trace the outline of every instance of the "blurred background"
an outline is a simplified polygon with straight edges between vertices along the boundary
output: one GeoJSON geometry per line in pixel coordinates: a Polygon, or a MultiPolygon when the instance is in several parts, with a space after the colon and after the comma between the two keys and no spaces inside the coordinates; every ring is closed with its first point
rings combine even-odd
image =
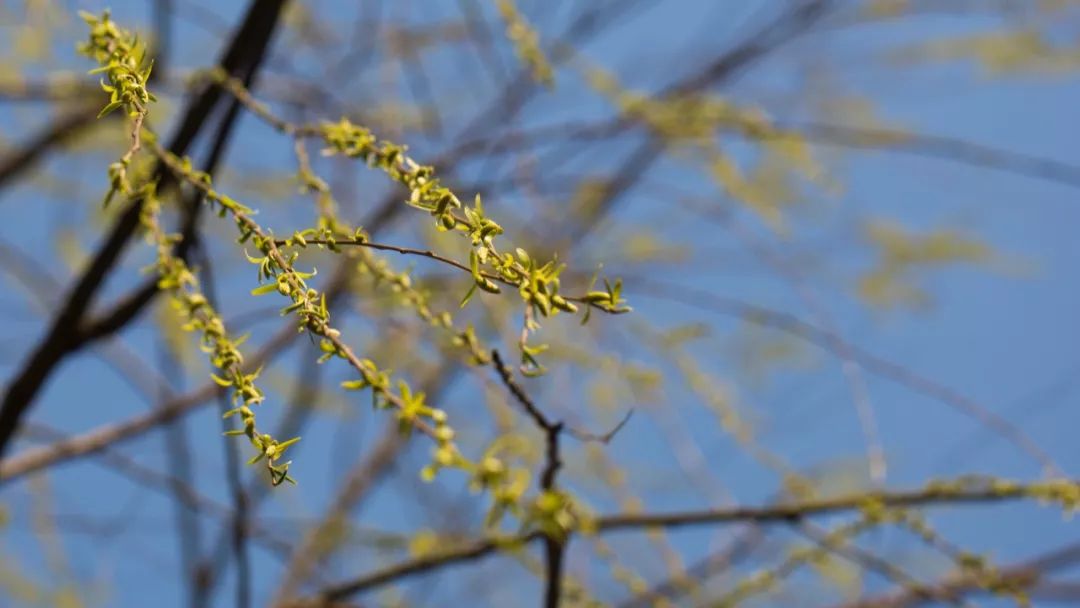
{"type": "MultiPolygon", "coordinates": [[[[596,273],[621,279],[631,314],[547,318],[537,334],[547,375],[519,380],[543,410],[575,428],[601,434],[634,413],[608,443],[565,439],[560,483],[593,513],[672,512],[902,488],[971,475],[1026,481],[1077,475],[1080,390],[1080,273],[1080,151],[1080,3],[1067,0],[292,0],[274,18],[249,89],[279,117],[301,124],[350,118],[428,162],[464,202],[479,193],[507,243],[564,263],[563,292],[582,293],[596,273]]],[[[205,212],[190,259],[233,333],[249,335],[243,351],[264,361],[259,425],[302,440],[289,451],[296,484],[270,488],[262,468],[245,466],[247,446],[224,431],[205,356],[164,298],[148,299],[127,322],[66,354],[51,368],[0,463],[0,606],[266,606],[283,597],[299,597],[483,536],[489,498],[469,492],[467,476],[448,470],[427,484],[418,473],[430,459],[430,441],[398,438],[391,416],[338,384],[353,377],[340,360],[318,365],[319,345],[278,314],[280,302],[249,295],[259,283],[230,222],[205,212]],[[71,437],[101,439],[101,449],[14,470],[17,459],[71,437]]],[[[0,25],[0,374],[9,393],[124,207],[102,205],[109,165],[128,149],[130,127],[119,113],[97,119],[107,99],[75,45],[88,36],[81,9],[139,32],[155,59],[149,126],[170,135],[249,15],[278,2],[227,0],[1,0],[0,25]]],[[[961,557],[976,554],[1004,569],[1033,565],[1044,571],[1029,587],[1033,606],[1080,605],[1080,531],[1056,506],[1025,501],[913,509],[909,525],[877,525],[832,547],[821,538],[852,519],[850,513],[816,518],[812,524],[702,526],[575,538],[568,548],[564,605],[721,606],[755,572],[773,572],[776,583],[737,599],[746,606],[937,605],[904,589],[956,575],[961,557]],[[784,569],[799,550],[825,546],[815,561],[784,569]]],[[[544,439],[489,367],[475,366],[412,309],[407,293],[312,248],[296,264],[319,269],[312,285],[338,293],[331,315],[348,344],[414,385],[449,414],[463,452],[476,457],[501,437],[515,461],[535,471],[543,462],[544,439]]],[[[198,167],[213,162],[214,187],[257,210],[257,220],[281,236],[317,224],[320,203],[300,187],[294,141],[227,99],[214,108],[187,152],[198,167]]],[[[539,604],[543,565],[539,545],[386,580],[344,600],[356,606],[529,606],[539,604]]],[[[357,160],[320,156],[318,141],[304,141],[313,171],[330,186],[339,218],[383,243],[430,249],[467,264],[468,241],[435,230],[429,216],[405,205],[403,189],[357,160]]],[[[462,329],[471,324],[486,345],[515,354],[523,318],[519,299],[479,293],[462,309],[470,276],[429,259],[376,251],[462,329]]],[[[92,301],[90,313],[110,310],[147,282],[154,248],[134,237],[92,301]]],[[[1014,605],[1018,602],[971,585],[947,605],[1014,605]]],[[[173,206],[164,217],[173,230],[183,221],[173,206]]]]}

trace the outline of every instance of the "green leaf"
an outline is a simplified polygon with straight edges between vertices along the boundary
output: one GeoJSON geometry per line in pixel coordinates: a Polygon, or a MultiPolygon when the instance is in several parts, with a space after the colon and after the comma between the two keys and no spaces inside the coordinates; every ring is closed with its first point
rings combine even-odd
{"type": "Polygon", "coordinates": [[[300,437],[295,437],[278,444],[278,454],[283,453],[287,448],[296,443],[300,440],[300,437]]]}
{"type": "Polygon", "coordinates": [[[233,386],[233,381],[222,378],[212,373],[210,375],[213,381],[220,386],[225,387],[229,387],[233,386]]]}
{"type": "Polygon", "coordinates": [[[274,282],[263,285],[251,290],[251,295],[256,296],[264,295],[278,290],[278,283],[274,282]]]}
{"type": "Polygon", "coordinates": [[[471,299],[475,293],[478,287],[478,283],[473,283],[468,291],[465,296],[460,303],[459,308],[465,308],[465,307],[471,299]]]}
{"type": "Polygon", "coordinates": [[[99,119],[107,115],[113,111],[123,106],[125,104],[121,101],[113,101],[104,107],[97,116],[98,120],[99,119]]]}

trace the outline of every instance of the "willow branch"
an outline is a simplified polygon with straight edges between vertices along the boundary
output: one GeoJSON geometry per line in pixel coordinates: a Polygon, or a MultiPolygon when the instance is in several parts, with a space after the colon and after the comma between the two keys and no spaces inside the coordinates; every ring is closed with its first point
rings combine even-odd
{"type": "MultiPolygon", "coordinates": [[[[27,410],[58,364],[70,354],[85,346],[86,340],[81,338],[78,330],[95,296],[110,274],[137,228],[142,207],[142,199],[136,199],[130,203],[120,216],[82,274],[67,295],[45,336],[32,351],[26,362],[9,383],[0,405],[0,457],[4,453],[27,410]]],[[[242,26],[231,42],[220,65],[230,72],[257,65],[268,48],[269,41],[278,24],[278,18],[286,0],[264,0],[251,3],[242,26]]],[[[207,118],[222,95],[219,87],[208,87],[188,108],[169,146],[171,153],[183,155],[204,126],[207,118]]],[[[154,173],[165,181],[169,175],[160,163],[154,173]]]]}
{"type": "MultiPolygon", "coordinates": [[[[0,485],[8,483],[32,472],[98,452],[113,445],[133,439],[194,410],[204,405],[225,389],[210,381],[199,388],[169,400],[156,410],[121,422],[107,424],[81,434],[38,448],[33,448],[0,460],[0,485]]],[[[266,343],[246,364],[243,369],[249,373],[271,360],[296,338],[295,326],[289,323],[266,343]]]]}
{"type": "MultiPolygon", "coordinates": [[[[563,422],[553,422],[545,415],[514,378],[510,369],[504,362],[497,349],[491,351],[493,365],[503,383],[534,422],[544,433],[546,441],[545,459],[540,481],[540,489],[545,492],[555,491],[557,474],[562,465],[560,453],[560,436],[564,428],[563,422]]],[[[551,534],[544,534],[545,558],[545,586],[544,607],[549,608],[557,608],[560,602],[565,552],[568,536],[557,537],[551,534]]]]}
{"type": "MultiPolygon", "coordinates": [[[[837,608],[903,608],[925,603],[928,593],[931,597],[958,598],[984,591],[985,577],[961,574],[943,578],[938,582],[922,589],[902,589],[875,597],[867,597],[838,606],[837,608]]],[[[1004,584],[1022,588],[1030,595],[1037,594],[1041,586],[1045,585],[1051,594],[1055,586],[1045,579],[1049,573],[1070,567],[1080,562],[1080,543],[1071,543],[1034,559],[1003,568],[997,574],[997,580],[1004,584]]]]}
{"type": "MultiPolygon", "coordinates": [[[[173,475],[159,472],[108,446],[96,451],[91,460],[138,485],[168,496],[191,510],[227,523],[234,515],[230,507],[203,494],[182,479],[173,475]]],[[[256,522],[251,522],[252,537],[271,553],[279,557],[287,555],[291,548],[289,543],[256,522]]],[[[33,439],[57,442],[65,441],[64,434],[50,427],[37,423],[27,423],[27,435],[33,439]]]]}
{"type": "MultiPolygon", "coordinates": [[[[1028,484],[997,481],[971,485],[960,480],[956,482],[932,483],[923,488],[904,491],[880,491],[849,494],[828,498],[756,507],[740,507],[656,514],[619,514],[600,517],[594,520],[591,527],[596,533],[744,523],[765,524],[790,523],[813,517],[871,509],[903,507],[935,507],[988,504],[1029,499],[1047,499],[1051,495],[1069,509],[1080,507],[1080,481],[1037,482],[1028,484]]],[[[539,531],[510,538],[479,540],[456,549],[397,564],[353,580],[326,588],[318,596],[296,605],[321,605],[407,577],[432,571],[448,565],[476,560],[508,547],[515,548],[544,537],[539,531]]]]}

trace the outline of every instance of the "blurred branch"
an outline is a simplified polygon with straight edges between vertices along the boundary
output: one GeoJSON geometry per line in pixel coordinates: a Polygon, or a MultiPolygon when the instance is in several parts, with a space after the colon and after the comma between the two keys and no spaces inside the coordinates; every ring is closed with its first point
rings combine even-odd
{"type": "MultiPolygon", "coordinates": [[[[1041,591],[1047,592],[1047,601],[1075,601],[1080,595],[1080,586],[1046,581],[1044,577],[1053,571],[1068,568],[1080,563],[1080,543],[1071,543],[1034,559],[1000,569],[996,575],[1001,584],[1013,586],[1026,590],[1028,596],[1037,597],[1041,591]]],[[[985,592],[985,578],[966,573],[947,577],[926,589],[930,597],[959,599],[965,596],[985,592]]],[[[900,608],[925,604],[928,600],[927,593],[912,589],[901,589],[882,596],[864,598],[844,604],[837,608],[900,608]]]]}
{"type": "MultiPolygon", "coordinates": [[[[154,429],[207,403],[224,389],[214,382],[210,382],[197,389],[171,399],[156,410],[124,421],[106,424],[87,432],[38,448],[32,448],[0,460],[0,484],[8,483],[32,472],[60,463],[98,452],[115,444],[132,439],[154,429]]],[[[246,362],[244,369],[248,374],[275,357],[297,337],[294,323],[289,322],[246,362]]]]}
{"type": "MultiPolygon", "coordinates": [[[[969,484],[944,481],[917,490],[864,492],[820,499],[758,507],[739,507],[657,514],[624,514],[597,517],[589,527],[597,533],[692,526],[743,523],[768,524],[797,522],[806,518],[861,510],[897,507],[959,506],[966,504],[988,504],[1036,498],[1049,492],[1062,495],[1066,508],[1075,508],[1080,502],[1080,482],[1068,481],[1029,484],[991,481],[986,484],[969,484]]],[[[507,548],[514,548],[544,537],[539,531],[513,537],[479,540],[456,549],[397,564],[371,574],[326,588],[317,597],[300,602],[296,606],[318,606],[410,576],[427,572],[449,565],[476,560],[507,548]]]]}
{"type": "MultiPolygon", "coordinates": [[[[88,341],[79,331],[86,313],[138,226],[142,205],[141,199],[135,199],[121,214],[82,275],[70,290],[46,335],[33,350],[26,362],[9,383],[0,406],[0,457],[4,454],[24,415],[56,366],[68,355],[85,346],[88,341]]],[[[241,73],[245,80],[252,76],[267,48],[286,0],[264,0],[251,2],[243,24],[231,42],[220,65],[228,74],[241,73]]],[[[183,155],[206,123],[207,118],[221,97],[220,87],[206,87],[188,108],[168,148],[174,154],[183,155]]],[[[158,186],[164,191],[170,173],[158,162],[154,174],[163,182],[158,186]]],[[[134,317],[135,310],[125,309],[124,323],[113,323],[115,330],[134,317]]]]}
{"type": "Polygon", "coordinates": [[[659,602],[667,600],[675,600],[682,596],[691,585],[699,583],[729,568],[756,549],[764,538],[763,530],[756,526],[751,526],[741,533],[726,547],[702,559],[686,568],[685,572],[667,579],[617,605],[618,608],[644,608],[654,606],[659,602]]]}
{"type": "Polygon", "coordinates": [[[807,140],[814,143],[843,147],[878,150],[939,159],[1058,183],[1072,187],[1080,187],[1080,166],[1050,159],[992,147],[954,138],[898,130],[848,126],[811,122],[780,122],[772,129],[743,134],[750,138],[762,140],[807,140]]]}
{"type": "MultiPolygon", "coordinates": [[[[692,94],[734,79],[743,70],[809,30],[828,14],[835,6],[834,0],[807,0],[791,3],[781,14],[761,28],[746,36],[730,49],[720,54],[692,75],[666,87],[655,96],[659,99],[670,99],[692,94]]],[[[647,139],[640,143],[612,175],[605,187],[606,198],[591,208],[589,222],[597,222],[610,213],[614,205],[658,160],[666,144],[656,133],[650,132],[647,139]]],[[[569,236],[570,243],[579,239],[583,236],[577,228],[559,230],[569,236]]]]}
{"type": "Polygon", "coordinates": [[[391,566],[359,579],[324,589],[316,598],[300,600],[284,605],[291,608],[312,607],[316,606],[325,607],[352,595],[406,578],[450,566],[477,560],[498,552],[508,547],[515,548],[541,538],[542,534],[535,532],[524,536],[501,540],[482,540],[467,544],[458,548],[439,552],[391,566]]]}
{"type": "MultiPolygon", "coordinates": [[[[750,141],[788,140],[809,142],[821,145],[879,151],[937,159],[1061,184],[1072,187],[1080,187],[1080,166],[1055,159],[1022,153],[960,139],[904,130],[863,127],[817,122],[802,122],[778,120],[768,129],[736,122],[722,126],[721,130],[732,132],[750,141]]],[[[560,143],[573,145],[588,141],[598,141],[627,133],[638,124],[633,118],[621,116],[611,120],[595,122],[567,122],[522,129],[504,134],[497,142],[492,143],[488,138],[480,137],[462,143],[459,147],[460,153],[473,153],[478,147],[503,152],[523,151],[531,147],[560,143]]]]}
{"type": "MultiPolygon", "coordinates": [[[[200,549],[201,529],[197,511],[187,506],[180,500],[176,500],[173,505],[179,554],[180,582],[195,583],[196,565],[200,549]]],[[[164,427],[164,439],[169,473],[172,477],[181,481],[187,486],[193,486],[192,456],[190,442],[183,419],[177,418],[164,427]]],[[[181,385],[184,373],[184,368],[178,355],[163,338],[156,341],[160,369],[167,370],[167,382],[162,382],[160,402],[167,402],[181,385]]],[[[188,604],[191,608],[197,608],[193,585],[186,585],[188,604]]]]}
{"type": "MultiPolygon", "coordinates": [[[[238,444],[227,434],[234,429],[232,420],[226,413],[231,409],[230,396],[223,391],[216,396],[221,416],[222,439],[225,456],[225,471],[227,487],[232,501],[232,514],[229,524],[231,545],[236,565],[236,608],[249,608],[251,604],[251,566],[247,541],[250,515],[247,498],[241,481],[242,465],[238,444]]],[[[200,271],[203,276],[203,289],[210,306],[220,311],[220,302],[217,297],[213,263],[204,246],[198,242],[197,247],[201,260],[200,271]]],[[[238,108],[234,100],[229,113],[234,115],[238,108]]],[[[193,195],[195,205],[201,204],[198,195],[193,195]]],[[[224,124],[233,124],[226,117],[224,124]]]]}
{"type": "MultiPolygon", "coordinates": [[[[54,73],[48,79],[29,81],[25,79],[15,80],[6,80],[0,83],[0,102],[68,102],[84,100],[88,97],[100,95],[101,91],[100,85],[92,80],[86,79],[80,74],[54,73]]],[[[96,117],[98,112],[94,112],[92,119],[96,117]]]]}
{"type": "Polygon", "coordinates": [[[308,530],[292,554],[285,568],[282,580],[275,594],[274,605],[288,604],[288,599],[296,596],[300,586],[308,577],[341,536],[349,514],[356,504],[388,470],[406,443],[397,428],[396,423],[391,422],[381,431],[378,443],[350,471],[340,486],[320,522],[308,530]]]}
{"type": "Polygon", "coordinates": [[[753,232],[744,228],[734,214],[713,204],[708,207],[708,217],[716,221],[737,239],[751,253],[782,278],[786,280],[808,311],[828,342],[827,349],[840,360],[840,367],[848,388],[866,445],[867,457],[871,479],[878,484],[884,483],[887,471],[887,461],[863,368],[854,357],[852,345],[843,335],[833,321],[832,316],[822,302],[819,294],[808,284],[799,268],[774,251],[753,232]]]}
{"type": "Polygon", "coordinates": [[[941,594],[938,590],[926,587],[916,578],[888,560],[860,547],[853,542],[847,543],[830,543],[826,532],[819,529],[808,522],[800,522],[796,529],[824,549],[866,570],[876,572],[887,579],[900,585],[902,589],[926,600],[939,600],[957,606],[966,605],[960,599],[949,594],[941,594]]]}
{"type": "Polygon", "coordinates": [[[28,141],[18,146],[15,151],[0,158],[0,189],[9,186],[9,182],[17,178],[36,164],[54,149],[77,137],[87,128],[97,124],[97,117],[100,111],[99,104],[94,103],[75,110],[68,111],[56,119],[50,120],[46,126],[28,141]]]}
{"type": "Polygon", "coordinates": [[[626,529],[661,527],[673,527],[741,522],[769,523],[798,520],[802,518],[854,510],[876,505],[887,507],[904,507],[1001,502],[1035,498],[1042,492],[1052,489],[1068,494],[1075,493],[1080,497],[1080,482],[1070,481],[1023,483],[991,483],[972,487],[948,482],[933,483],[922,489],[906,491],[876,491],[763,507],[746,507],[661,514],[630,514],[601,517],[596,520],[596,528],[602,532],[626,529]]]}
{"type": "MultiPolygon", "coordinates": [[[[975,419],[1020,449],[1042,465],[1045,474],[1051,477],[1062,476],[1060,469],[1042,447],[1016,427],[995,413],[967,396],[894,362],[851,345],[849,355],[868,371],[890,379],[917,392],[933,398],[975,419]]],[[[626,276],[639,289],[640,294],[679,303],[709,311],[732,315],[752,323],[777,329],[794,335],[831,352],[831,340],[826,330],[806,322],[791,314],[691,287],[645,277],[626,276]]]]}
{"type": "MultiPolygon", "coordinates": [[[[193,511],[211,516],[224,522],[231,520],[233,511],[230,507],[200,493],[182,479],[172,475],[161,473],[143,465],[135,459],[109,447],[105,447],[95,452],[91,461],[97,460],[105,467],[143,487],[156,491],[174,499],[193,511]]],[[[277,537],[267,529],[252,521],[253,537],[273,554],[283,558],[292,549],[285,540],[277,537]]],[[[63,433],[39,423],[32,422],[27,424],[27,435],[33,439],[57,443],[65,440],[63,433]]]]}

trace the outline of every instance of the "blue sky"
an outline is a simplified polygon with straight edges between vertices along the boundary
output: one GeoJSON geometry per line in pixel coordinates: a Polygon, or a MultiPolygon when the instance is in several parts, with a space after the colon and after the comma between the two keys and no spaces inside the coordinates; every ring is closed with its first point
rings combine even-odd
{"type": "MultiPolygon", "coordinates": [[[[814,148],[842,189],[835,193],[809,192],[788,236],[776,235],[749,212],[736,217],[764,245],[801,265],[804,285],[845,340],[969,397],[1018,426],[1069,475],[1080,465],[1074,437],[1080,388],[1076,388],[1080,243],[1074,235],[1080,220],[1075,188],[1005,172],[907,154],[814,148]],[[871,218],[888,218],[914,231],[945,227],[974,235],[995,247],[1000,259],[989,268],[959,267],[919,275],[934,301],[928,311],[876,311],[854,297],[854,279],[874,261],[857,228],[871,218]]],[[[783,120],[812,120],[823,99],[866,100],[883,124],[1080,165],[1080,124],[1071,117],[1080,86],[1073,74],[990,76],[969,61],[913,66],[890,61],[889,52],[909,43],[1001,28],[998,18],[947,14],[902,19],[882,26],[826,26],[785,46],[718,90],[740,104],[759,105],[783,120]]],[[[738,319],[659,298],[626,280],[634,315],[599,319],[601,344],[618,361],[673,370],[635,338],[642,324],[668,329],[702,322],[710,335],[687,349],[704,369],[722,378],[762,441],[801,471],[851,472],[852,483],[865,483],[863,435],[839,360],[809,345],[801,347],[806,362],[753,381],[731,345],[748,328],[738,319]]],[[[624,199],[604,229],[562,254],[570,264],[684,285],[814,319],[796,288],[741,247],[738,239],[656,191],[663,184],[678,183],[704,199],[725,200],[721,193],[682,159],[666,158],[624,199]],[[650,231],[662,242],[691,247],[684,263],[624,264],[610,255],[619,230],[650,231]]],[[[183,605],[171,503],[94,463],[59,466],[46,479],[70,572],[108,606],[183,605]],[[103,536],[83,529],[89,523],[114,526],[103,536]]],[[[688,388],[676,380],[665,385],[661,399],[635,403],[636,417],[605,451],[632,472],[628,483],[650,510],[706,508],[719,487],[738,503],[762,503],[777,492],[778,478],[747,457],[688,388]],[[694,440],[711,482],[684,475],[665,423],[694,440]]],[[[955,409],[865,370],[868,393],[889,465],[888,485],[914,488],[933,478],[971,473],[1035,480],[1039,464],[955,409]]],[[[617,73],[626,87],[657,91],[772,18],[784,4],[776,0],[658,1],[579,50],[583,58],[617,73]]],[[[97,207],[108,157],[98,154],[55,158],[45,167],[75,182],[80,198],[48,193],[30,182],[0,192],[5,221],[0,235],[66,280],[72,275],[51,241],[59,227],[90,251],[102,224],[97,207]]],[[[317,414],[294,458],[299,487],[278,489],[259,513],[294,540],[305,521],[321,513],[344,467],[372,445],[383,422],[364,399],[341,415],[317,414]]],[[[1054,509],[1023,506],[933,510],[933,521],[950,540],[1009,563],[1080,536],[1054,509]]],[[[37,401],[32,418],[72,434],[146,411],[148,405],[92,353],[67,362],[37,401]]],[[[577,63],[557,71],[557,87],[527,104],[517,128],[609,116],[611,104],[583,86],[577,63]]],[[[358,527],[404,533],[443,525],[416,503],[438,495],[408,480],[386,484],[355,516],[358,527]]],[[[463,596],[475,573],[506,577],[498,592],[515,598],[534,593],[538,582],[510,560],[494,560],[401,587],[419,605],[463,596]]],[[[436,53],[424,57],[447,99],[441,119],[450,134],[473,118],[495,90],[484,73],[457,79],[458,54],[436,53]]],[[[0,495],[12,518],[0,536],[4,557],[25,572],[44,571],[49,559],[32,530],[33,484],[21,480],[0,495]]],[[[214,408],[205,408],[185,418],[201,492],[226,502],[225,468],[214,408]]],[[[14,373],[24,348],[39,338],[47,322],[18,290],[0,296],[1,375],[14,373]]],[[[289,144],[246,115],[228,161],[264,175],[290,167],[289,144]]],[[[594,378],[585,372],[557,368],[548,384],[530,383],[542,401],[591,425],[608,424],[622,412],[572,408],[594,378]]],[[[221,43],[186,12],[175,33],[174,65],[191,68],[212,64],[221,43]]],[[[339,96],[361,107],[408,97],[409,85],[370,68],[339,96]]],[[[565,145],[547,155],[553,172],[603,173],[634,141],[620,138],[562,166],[557,158],[581,151],[565,145]]],[[[538,197],[510,187],[485,200],[488,211],[528,236],[538,197]]],[[[255,279],[248,265],[236,263],[221,270],[223,308],[233,314],[263,306],[245,298],[255,279]]],[[[3,104],[0,113],[5,144],[20,140],[50,119],[38,106],[3,104]]],[[[451,415],[473,416],[484,387],[477,375],[463,374],[443,396],[451,415]]],[[[455,13],[451,3],[411,3],[389,7],[383,18],[413,23],[437,22],[455,13]]],[[[579,546],[571,554],[570,568],[595,578],[597,596],[612,602],[627,595],[579,546]]],[[[466,162],[456,178],[463,188],[530,167],[525,159],[515,163],[466,162]]],[[[373,550],[352,547],[322,570],[331,581],[377,567],[373,550]]],[[[252,550],[256,606],[264,603],[280,575],[280,562],[257,547],[252,550]]],[[[280,228],[311,221],[310,203],[295,197],[268,205],[263,217],[280,228]]],[[[122,451],[147,467],[166,469],[161,432],[124,444],[122,451]]],[[[670,536],[688,564],[716,546],[720,532],[702,529],[670,536]]],[[[152,325],[145,322],[122,335],[127,349],[152,366],[159,356],[152,325]]],[[[545,41],[564,28],[571,2],[547,11],[522,0],[545,41]]],[[[108,298],[137,283],[148,252],[134,247],[120,276],[107,286],[108,298]]],[[[554,321],[549,336],[558,347],[589,346],[595,334],[575,331],[573,321],[554,321]]],[[[483,507],[451,473],[436,486],[462,501],[470,523],[483,507]]],[[[889,555],[914,546],[903,533],[888,531],[871,535],[866,545],[889,555]]],[[[379,201],[381,177],[352,178],[360,210],[379,201]]],[[[355,13],[351,3],[328,0],[310,4],[317,13],[341,15],[338,27],[347,32],[355,13]]],[[[653,549],[637,535],[617,535],[611,542],[629,562],[653,549]]],[[[114,3],[117,21],[144,26],[149,21],[145,3],[114,3]]],[[[412,133],[404,136],[415,158],[431,158],[445,142],[412,133]]],[[[395,468],[395,475],[408,479],[426,459],[427,447],[416,444],[395,468]]],[[[357,345],[381,328],[356,315],[341,316],[357,345]]],[[[322,58],[315,52],[288,57],[294,77],[312,76],[322,58]]],[[[79,72],[89,66],[63,41],[55,42],[56,63],[79,72]]],[[[243,14],[244,3],[224,1],[205,8],[231,25],[243,14]]],[[[292,374],[313,350],[303,339],[278,364],[292,374]]],[[[383,241],[421,239],[407,215],[383,241]]],[[[646,557],[635,564],[650,581],[664,577],[662,562],[646,557]]],[[[565,192],[540,198],[549,214],[567,213],[565,192]]],[[[589,494],[590,503],[604,513],[619,508],[609,493],[589,494]]],[[[218,523],[203,519],[202,551],[218,536],[218,523]]],[[[272,388],[266,419],[280,417],[281,391],[272,388]]],[[[504,39],[496,38],[503,67],[517,67],[504,39]]],[[[252,328],[255,343],[280,323],[273,318],[252,328]]],[[[236,262],[240,251],[223,241],[212,252],[236,262]]],[[[214,605],[231,605],[232,570],[214,605]]],[[[1078,15],[1068,12],[1053,32],[1075,30],[1078,15]]],[[[203,383],[197,367],[183,379],[187,389],[203,383]]],[[[348,376],[336,366],[322,371],[334,383],[348,376]]],[[[225,173],[221,187],[239,184],[238,173],[225,173]]],[[[72,4],[95,12],[105,5],[81,0],[72,4]]],[[[882,589],[883,581],[868,574],[867,589],[882,589]]],[[[34,77],[47,67],[30,65],[23,72],[34,77]]],[[[475,431],[478,442],[491,427],[485,421],[475,431]]],[[[173,97],[162,105],[174,112],[181,102],[173,97]]],[[[282,61],[270,61],[271,72],[282,75],[282,61]]]]}

